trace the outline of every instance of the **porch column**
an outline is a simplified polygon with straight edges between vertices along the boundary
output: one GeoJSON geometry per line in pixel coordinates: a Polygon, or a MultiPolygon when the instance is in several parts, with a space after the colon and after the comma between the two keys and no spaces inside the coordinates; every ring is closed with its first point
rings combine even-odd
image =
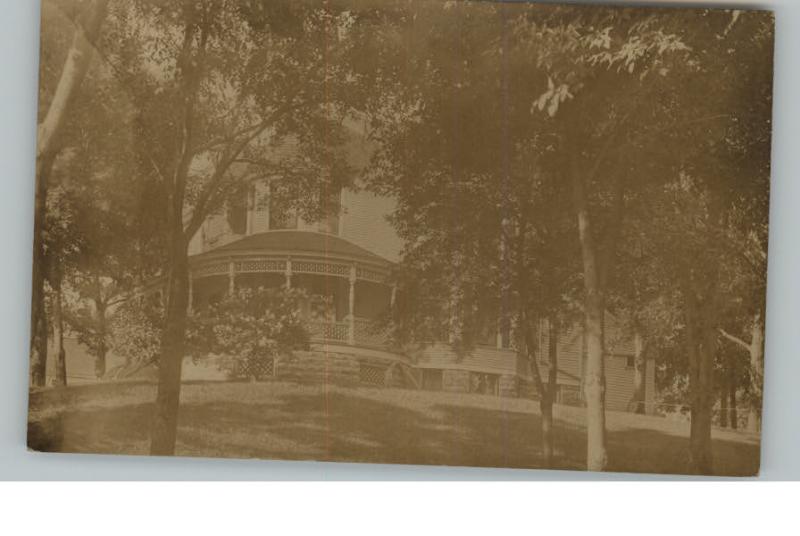
{"type": "Polygon", "coordinates": [[[393,283],[391,290],[390,304],[390,308],[393,310],[395,306],[396,301],[396,297],[397,285],[393,283]]]}
{"type": "Polygon", "coordinates": [[[496,324],[496,348],[501,350],[503,346],[502,322],[498,319],[497,323],[496,324]]]}
{"type": "Polygon", "coordinates": [[[188,292],[187,309],[187,313],[190,314],[192,313],[193,305],[193,277],[190,269],[188,280],[188,292]]]}
{"type": "Polygon", "coordinates": [[[230,261],[228,269],[228,295],[233,298],[235,291],[235,266],[233,261],[230,261]]]}
{"type": "Polygon", "coordinates": [[[287,289],[291,289],[292,267],[292,262],[291,257],[287,257],[285,273],[285,285],[287,289]]]}
{"type": "Polygon", "coordinates": [[[355,295],[356,269],[356,265],[352,264],[350,269],[349,284],[348,316],[348,344],[352,346],[355,344],[355,319],[354,315],[355,295]]]}

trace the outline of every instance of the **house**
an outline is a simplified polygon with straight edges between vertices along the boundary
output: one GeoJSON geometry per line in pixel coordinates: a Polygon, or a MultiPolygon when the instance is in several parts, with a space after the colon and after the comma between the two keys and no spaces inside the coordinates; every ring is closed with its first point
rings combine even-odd
{"type": "MultiPolygon", "coordinates": [[[[240,286],[284,286],[306,289],[309,299],[302,307],[312,339],[311,351],[273,362],[266,373],[279,378],[309,379],[487,394],[506,397],[535,396],[528,361],[517,355],[507,333],[495,333],[466,356],[457,356],[448,343],[440,342],[402,350],[390,348],[385,337],[373,328],[373,320],[393,304],[397,290],[389,283],[390,269],[399,259],[402,242],[384,217],[394,208],[391,200],[361,191],[343,190],[334,198],[342,210],[320,222],[307,222],[271,203],[268,184],[258,184],[238,202],[231,203],[226,212],[210,217],[190,243],[190,307],[201,307],[240,286]]],[[[616,319],[607,314],[606,398],[608,410],[629,410],[634,388],[634,351],[632,339],[621,332],[616,319]]],[[[558,344],[558,402],[579,404],[585,348],[582,329],[576,327],[561,334],[558,344]]],[[[654,366],[649,362],[645,374],[646,408],[653,408],[654,366]]]]}

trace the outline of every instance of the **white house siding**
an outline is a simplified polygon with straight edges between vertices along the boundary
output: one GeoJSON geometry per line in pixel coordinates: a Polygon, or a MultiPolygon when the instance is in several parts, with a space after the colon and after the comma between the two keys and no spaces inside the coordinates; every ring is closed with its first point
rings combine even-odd
{"type": "MultiPolygon", "coordinates": [[[[397,262],[402,248],[402,242],[386,218],[394,209],[394,203],[391,199],[375,195],[365,191],[343,190],[341,198],[342,207],[339,224],[339,236],[393,262],[397,262]]],[[[232,233],[225,214],[211,215],[190,242],[189,255],[198,254],[221,246],[244,237],[232,233]]],[[[266,201],[267,187],[264,183],[256,186],[250,206],[247,223],[248,235],[269,231],[269,207],[266,201]]],[[[318,231],[320,225],[315,222],[305,222],[301,218],[298,222],[298,230],[318,231]]]]}
{"type": "Polygon", "coordinates": [[[634,371],[633,367],[627,367],[628,356],[607,355],[605,360],[606,364],[605,368],[606,374],[606,409],[614,411],[623,411],[627,410],[633,396],[634,390],[634,371]]]}
{"type": "Polygon", "coordinates": [[[420,350],[415,356],[417,360],[416,365],[420,368],[453,369],[507,375],[515,375],[517,371],[517,354],[511,350],[494,348],[482,346],[477,348],[469,354],[460,358],[448,343],[435,343],[420,350]]]}

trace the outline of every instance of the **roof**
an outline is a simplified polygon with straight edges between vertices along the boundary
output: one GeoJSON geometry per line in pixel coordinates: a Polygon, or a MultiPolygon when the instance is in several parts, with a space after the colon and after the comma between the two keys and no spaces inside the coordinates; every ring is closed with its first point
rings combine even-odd
{"type": "Polygon", "coordinates": [[[266,252],[299,255],[309,255],[353,259],[385,265],[390,264],[388,260],[338,236],[316,232],[288,230],[279,230],[254,234],[191,257],[195,260],[227,254],[262,253],[266,252]]]}

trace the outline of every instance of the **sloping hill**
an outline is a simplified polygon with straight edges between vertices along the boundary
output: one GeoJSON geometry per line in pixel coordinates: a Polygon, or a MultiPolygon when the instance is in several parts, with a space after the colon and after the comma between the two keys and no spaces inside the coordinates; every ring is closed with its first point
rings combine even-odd
{"type": "MultiPolygon", "coordinates": [[[[284,382],[238,383],[186,383],[181,394],[177,455],[278,459],[535,468],[541,466],[538,406],[534,401],[451,393],[296,384],[284,382]]],[[[110,383],[34,391],[31,395],[29,446],[35,450],[92,453],[147,454],[150,406],[155,397],[155,385],[143,383],[110,383]]],[[[688,424],[655,417],[608,412],[610,471],[684,473],[688,456],[688,424]]],[[[759,446],[756,439],[742,434],[714,432],[715,473],[722,475],[752,475],[758,471],[759,446]]],[[[585,424],[581,408],[555,407],[557,468],[582,470],[585,457],[585,424]]]]}

